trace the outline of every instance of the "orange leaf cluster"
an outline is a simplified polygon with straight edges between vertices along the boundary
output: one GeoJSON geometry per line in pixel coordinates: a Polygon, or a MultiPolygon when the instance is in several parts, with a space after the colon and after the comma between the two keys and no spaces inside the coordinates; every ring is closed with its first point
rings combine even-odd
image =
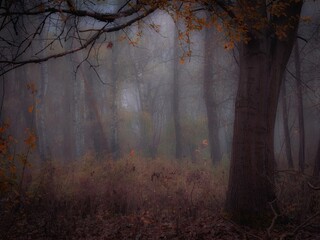
{"type": "Polygon", "coordinates": [[[34,148],[35,150],[37,138],[35,132],[28,128],[24,131],[26,131],[27,136],[25,140],[24,141],[27,146],[31,149],[33,150],[34,148]]]}

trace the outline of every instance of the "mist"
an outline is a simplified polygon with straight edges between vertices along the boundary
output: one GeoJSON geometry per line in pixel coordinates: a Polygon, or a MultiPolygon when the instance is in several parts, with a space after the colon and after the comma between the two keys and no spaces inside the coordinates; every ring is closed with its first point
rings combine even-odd
{"type": "Polygon", "coordinates": [[[264,49],[265,42],[250,44],[260,38],[260,29],[252,31],[258,38],[246,39],[239,23],[239,32],[230,29],[235,28],[224,15],[200,3],[180,6],[176,12],[171,10],[175,5],[154,6],[150,3],[142,3],[142,9],[129,4],[140,5],[139,1],[59,1],[55,3],[44,1],[35,7],[19,1],[12,5],[0,2],[3,24],[1,28],[0,97],[0,190],[0,236],[4,239],[279,239],[315,239],[319,236],[320,134],[319,115],[320,89],[319,2],[307,2],[303,5],[297,30],[293,35],[280,27],[266,37],[271,43],[264,49]],[[274,58],[283,50],[272,39],[294,36],[285,45],[293,47],[274,58]],[[264,204],[247,196],[267,192],[264,204]],[[254,60],[261,52],[270,60],[254,60]],[[237,208],[243,205],[254,210],[247,212],[237,208]],[[264,75],[263,65],[268,65],[268,80],[264,75]],[[265,83],[270,79],[281,79],[277,82],[265,83]],[[253,172],[250,176],[243,168],[253,172]],[[6,19],[6,15],[18,17],[6,19]],[[39,10],[39,14],[29,14],[39,10]]]}

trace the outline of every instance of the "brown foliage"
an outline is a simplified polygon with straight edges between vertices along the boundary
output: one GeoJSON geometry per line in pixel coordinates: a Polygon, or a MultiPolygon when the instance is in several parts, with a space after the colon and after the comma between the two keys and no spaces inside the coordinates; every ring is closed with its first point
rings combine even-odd
{"type": "MultiPolygon", "coordinates": [[[[109,160],[98,162],[89,154],[80,161],[65,165],[49,163],[45,168],[34,169],[25,194],[26,201],[12,212],[13,225],[5,229],[0,225],[1,237],[5,239],[154,239],[265,239],[266,229],[255,230],[242,227],[226,219],[221,212],[226,189],[227,177],[224,172],[227,167],[219,166],[215,169],[203,163],[179,163],[162,159],[152,160],[140,159],[129,154],[128,158],[115,162],[109,160]]],[[[270,239],[278,239],[282,236],[286,240],[299,224],[304,222],[312,213],[319,210],[319,194],[312,193],[313,204],[303,219],[299,223],[298,217],[302,209],[303,194],[297,195],[303,177],[286,176],[282,172],[278,182],[279,196],[279,208],[282,215],[268,231],[270,239]]],[[[315,228],[317,218],[315,217],[293,234],[299,239],[312,239],[319,233],[315,228]]]]}

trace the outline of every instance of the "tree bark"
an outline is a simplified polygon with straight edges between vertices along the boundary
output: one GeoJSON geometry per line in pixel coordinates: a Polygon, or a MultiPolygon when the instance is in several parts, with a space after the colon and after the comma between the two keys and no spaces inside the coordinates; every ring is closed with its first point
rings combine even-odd
{"type": "Polygon", "coordinates": [[[305,136],[304,123],[303,102],[301,78],[301,65],[299,49],[298,41],[297,40],[295,45],[294,52],[294,58],[296,77],[295,75],[296,85],[296,92],[297,104],[299,128],[299,170],[304,173],[305,165],[305,136]]]}
{"type": "MultiPolygon", "coordinates": [[[[241,43],[239,47],[240,75],[239,83],[235,106],[235,114],[234,131],[229,181],[226,202],[226,210],[232,219],[243,224],[250,225],[259,224],[272,217],[272,213],[269,203],[275,199],[274,178],[274,169],[275,165],[274,154],[274,128],[281,83],[283,78],[284,71],[290,55],[296,35],[298,24],[298,20],[296,20],[284,39],[272,36],[268,33],[268,29],[256,31],[253,28],[248,30],[249,43],[241,43]]],[[[286,12],[287,14],[286,18],[271,19],[279,24],[284,22],[292,16],[299,16],[301,10],[302,2],[298,2],[290,5],[286,12]]],[[[267,19],[267,13],[265,1],[260,1],[260,7],[256,10],[262,17],[267,19]]],[[[248,4],[252,4],[256,8],[256,1],[248,4]]],[[[248,20],[248,26],[253,23],[248,20]]]]}
{"type": "Polygon", "coordinates": [[[292,155],[291,146],[290,132],[289,128],[288,115],[287,100],[286,85],[285,80],[286,78],[284,76],[284,81],[282,84],[282,89],[281,87],[282,92],[281,94],[282,98],[282,102],[283,118],[284,137],[286,151],[286,155],[288,164],[288,166],[290,169],[294,168],[292,155]]]}
{"type": "Polygon", "coordinates": [[[219,136],[219,123],[217,109],[217,104],[214,97],[214,91],[213,56],[213,48],[212,50],[214,35],[214,30],[211,28],[206,28],[205,36],[204,59],[204,73],[203,88],[205,104],[207,113],[208,129],[208,135],[211,158],[212,163],[215,164],[219,163],[221,159],[221,154],[219,136]]]}

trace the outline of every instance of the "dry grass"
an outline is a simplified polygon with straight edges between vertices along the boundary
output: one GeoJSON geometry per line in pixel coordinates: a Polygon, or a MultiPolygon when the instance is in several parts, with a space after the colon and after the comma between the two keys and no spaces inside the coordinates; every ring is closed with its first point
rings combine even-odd
{"type": "Polygon", "coordinates": [[[128,157],[118,161],[96,161],[92,156],[87,155],[80,161],[69,164],[51,164],[40,170],[29,173],[28,184],[25,183],[28,200],[19,211],[25,213],[14,220],[20,224],[13,224],[4,235],[17,237],[16,232],[22,232],[26,233],[41,231],[42,236],[53,237],[71,234],[79,228],[83,229],[83,224],[89,227],[95,222],[131,216],[141,216],[144,221],[173,222],[193,221],[201,216],[210,216],[213,212],[219,213],[223,205],[227,182],[226,167],[213,168],[205,162],[197,163],[179,162],[160,159],[154,160],[142,159],[135,157],[128,157]],[[83,223],[88,220],[90,224],[83,223]]]}
{"type": "Polygon", "coordinates": [[[152,160],[129,156],[118,161],[98,161],[89,154],[79,161],[67,164],[50,163],[44,168],[27,172],[24,185],[24,193],[11,208],[9,217],[3,218],[0,235],[1,239],[227,239],[265,239],[265,235],[272,239],[278,239],[282,236],[294,236],[298,239],[312,239],[319,234],[316,223],[320,216],[316,216],[309,220],[316,213],[320,211],[320,201],[319,192],[312,191],[305,185],[307,177],[297,174],[279,173],[277,180],[278,197],[277,202],[282,214],[277,220],[282,221],[266,229],[256,230],[243,228],[223,218],[222,211],[227,184],[227,167],[224,163],[214,168],[205,161],[196,163],[171,161],[164,159],[152,160]]]}

